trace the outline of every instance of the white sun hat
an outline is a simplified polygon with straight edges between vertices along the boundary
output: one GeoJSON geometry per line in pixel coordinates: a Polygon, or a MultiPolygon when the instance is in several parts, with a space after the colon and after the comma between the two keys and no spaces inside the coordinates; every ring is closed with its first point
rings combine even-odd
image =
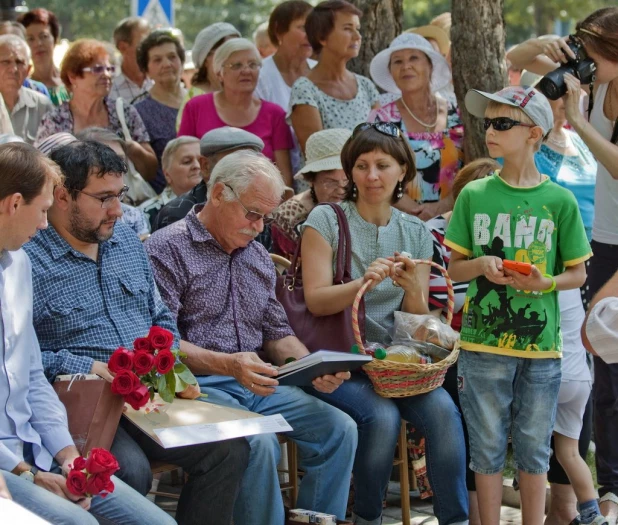
{"type": "Polygon", "coordinates": [[[421,51],[427,55],[432,65],[432,71],[430,85],[431,92],[434,93],[446,87],[451,82],[451,73],[446,59],[436,51],[433,47],[426,39],[419,35],[414,33],[403,33],[395,38],[387,48],[376,55],[371,62],[370,67],[370,74],[374,82],[383,89],[391,93],[401,94],[400,90],[397,86],[389,69],[390,58],[393,52],[406,49],[416,49],[421,51]]]}
{"type": "Polygon", "coordinates": [[[317,173],[317,172],[342,169],[342,165],[340,155],[344,145],[352,133],[349,129],[344,129],[334,128],[316,132],[311,135],[307,141],[306,146],[306,164],[293,178],[299,180],[304,179],[304,175],[309,172],[317,173]]]}

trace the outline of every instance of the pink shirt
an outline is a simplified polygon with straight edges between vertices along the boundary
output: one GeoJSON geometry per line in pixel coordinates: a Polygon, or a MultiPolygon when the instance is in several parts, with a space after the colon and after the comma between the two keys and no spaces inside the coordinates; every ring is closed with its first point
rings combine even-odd
{"type": "MultiPolygon", "coordinates": [[[[274,162],[274,152],[278,150],[289,150],[293,148],[293,139],[288,125],[285,120],[285,111],[276,104],[262,100],[259,112],[255,120],[250,124],[241,129],[252,133],[261,138],[265,145],[262,153],[274,162]]],[[[186,104],[177,136],[189,135],[200,139],[206,132],[229,125],[219,117],[216,110],[213,93],[207,93],[193,98],[186,104]]]]}

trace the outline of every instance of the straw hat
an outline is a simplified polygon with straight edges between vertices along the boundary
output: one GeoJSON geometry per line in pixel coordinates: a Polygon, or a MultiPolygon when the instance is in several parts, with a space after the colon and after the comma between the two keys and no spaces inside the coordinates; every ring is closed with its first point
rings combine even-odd
{"type": "Polygon", "coordinates": [[[352,133],[349,129],[341,129],[336,128],[332,129],[322,130],[312,134],[307,141],[306,146],[306,165],[293,177],[297,180],[303,179],[305,174],[309,172],[317,173],[317,172],[342,169],[342,165],[340,156],[342,148],[352,133]]]}
{"type": "Polygon", "coordinates": [[[406,49],[416,49],[421,51],[427,55],[432,65],[432,72],[430,84],[430,88],[432,93],[436,92],[450,84],[451,74],[448,64],[443,56],[435,50],[427,40],[421,36],[414,33],[403,33],[394,39],[388,48],[377,54],[373,59],[370,65],[370,74],[374,82],[380,87],[386,91],[397,94],[401,94],[400,90],[397,86],[389,69],[390,58],[393,52],[406,49]]]}
{"type": "Polygon", "coordinates": [[[412,28],[405,31],[407,33],[412,33],[417,34],[427,39],[432,39],[436,41],[441,54],[446,57],[449,51],[451,43],[449,36],[445,30],[435,25],[427,25],[416,28],[412,28]]]}

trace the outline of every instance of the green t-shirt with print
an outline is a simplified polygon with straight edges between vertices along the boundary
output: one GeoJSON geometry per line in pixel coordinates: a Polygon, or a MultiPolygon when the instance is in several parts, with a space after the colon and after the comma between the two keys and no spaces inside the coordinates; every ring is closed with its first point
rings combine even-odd
{"type": "MultiPolygon", "coordinates": [[[[575,197],[572,193],[546,178],[536,186],[521,188],[508,185],[496,171],[493,175],[466,185],[458,198],[447,230],[445,243],[454,250],[472,258],[491,255],[510,260],[532,263],[544,274],[555,276],[564,272],[565,266],[573,266],[586,260],[592,255],[575,197]]],[[[519,357],[540,358],[561,358],[562,342],[557,292],[547,293],[518,290],[508,286],[494,284],[482,276],[471,281],[464,304],[461,334],[462,349],[519,357]]]]}

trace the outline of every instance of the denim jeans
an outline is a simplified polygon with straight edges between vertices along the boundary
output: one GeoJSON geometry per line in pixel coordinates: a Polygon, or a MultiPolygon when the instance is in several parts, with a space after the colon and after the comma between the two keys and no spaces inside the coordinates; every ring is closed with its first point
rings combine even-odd
{"type": "MultiPolygon", "coordinates": [[[[297,507],[333,514],[344,519],[352,465],[357,444],[357,428],[353,420],[342,412],[294,387],[280,386],[272,395],[265,397],[257,396],[242,386],[234,378],[219,376],[199,376],[198,381],[202,392],[208,394],[208,401],[267,415],[281,414],[294,430],[286,434],[298,444],[299,467],[305,472],[300,486],[297,507]]],[[[274,433],[246,437],[251,449],[249,464],[244,476],[234,511],[234,523],[245,525],[284,525],[284,512],[277,474],[277,466],[280,456],[280,447],[274,433]]]]}
{"type": "MultiPolygon", "coordinates": [[[[53,524],[72,525],[94,525],[98,523],[95,516],[101,517],[114,523],[121,523],[125,525],[171,525],[176,523],[172,517],[116,477],[112,477],[115,487],[115,491],[104,498],[94,496],[89,513],[76,504],[58,496],[20,477],[5,471],[0,471],[6,481],[9,490],[15,502],[53,524]]],[[[60,468],[56,465],[51,472],[60,473],[60,468]]]]}
{"type": "Polygon", "coordinates": [[[463,350],[459,356],[458,367],[460,402],[468,426],[471,462],[470,468],[477,473],[488,475],[499,473],[504,469],[509,431],[511,435],[516,468],[529,474],[542,474],[549,471],[550,440],[554,425],[561,379],[561,359],[549,358],[523,358],[463,350]]]}
{"type": "Polygon", "coordinates": [[[450,396],[441,387],[426,394],[411,397],[386,399],[376,394],[369,379],[363,373],[353,373],[351,380],[347,381],[332,394],[322,394],[313,389],[306,390],[349,414],[358,426],[358,445],[353,469],[355,493],[354,513],[360,518],[356,523],[381,524],[382,503],[392,469],[392,464],[402,418],[410,422],[423,433],[426,439],[427,469],[434,495],[433,501],[435,514],[440,524],[465,523],[468,518],[468,500],[465,479],[465,446],[460,415],[450,396]]]}

